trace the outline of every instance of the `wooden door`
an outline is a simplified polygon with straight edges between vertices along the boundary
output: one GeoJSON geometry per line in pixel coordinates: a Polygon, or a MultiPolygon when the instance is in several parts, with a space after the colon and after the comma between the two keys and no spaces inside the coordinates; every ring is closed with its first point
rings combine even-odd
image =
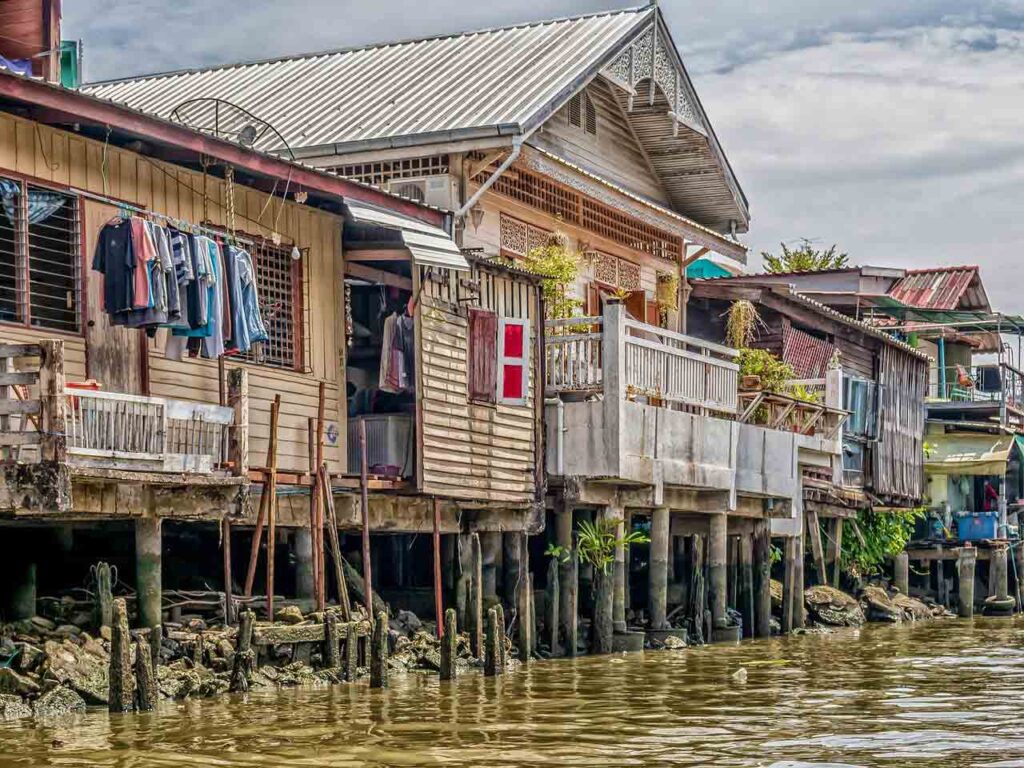
{"type": "Polygon", "coordinates": [[[104,225],[119,213],[115,207],[87,201],[84,206],[84,225],[86,253],[87,312],[86,331],[86,359],[87,377],[97,380],[104,391],[146,395],[145,372],[147,342],[144,331],[111,325],[103,308],[103,275],[91,270],[92,258],[99,233],[104,225]]]}

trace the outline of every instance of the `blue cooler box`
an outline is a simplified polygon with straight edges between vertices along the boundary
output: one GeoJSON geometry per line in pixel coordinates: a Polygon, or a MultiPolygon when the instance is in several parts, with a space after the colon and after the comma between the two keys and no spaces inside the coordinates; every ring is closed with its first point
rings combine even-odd
{"type": "Polygon", "coordinates": [[[997,538],[999,515],[998,511],[984,512],[958,512],[956,516],[959,541],[970,541],[997,538]]]}

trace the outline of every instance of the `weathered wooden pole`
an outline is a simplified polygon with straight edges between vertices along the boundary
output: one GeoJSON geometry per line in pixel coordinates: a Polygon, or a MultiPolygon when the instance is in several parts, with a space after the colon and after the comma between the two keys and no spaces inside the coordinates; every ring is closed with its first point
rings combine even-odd
{"type": "MultiPolygon", "coordinates": [[[[318,498],[318,502],[316,506],[316,537],[314,541],[314,556],[317,560],[317,602],[318,610],[324,612],[326,603],[326,563],[324,533],[325,510],[322,498],[318,498]]],[[[318,489],[323,492],[325,482],[324,477],[324,441],[326,397],[325,392],[326,386],[325,382],[321,380],[318,387],[318,405],[316,427],[315,464],[318,482],[314,488],[314,492],[318,489]]],[[[330,483],[328,478],[325,486],[330,490],[330,483]]]]}
{"type": "Polygon", "coordinates": [[[959,549],[957,565],[958,569],[959,590],[958,615],[962,618],[972,618],[974,613],[974,596],[975,570],[977,558],[977,550],[969,544],[959,549]]]}
{"type": "Polygon", "coordinates": [[[133,708],[134,698],[134,683],[131,659],[131,645],[126,604],[124,598],[116,598],[113,603],[109,667],[108,708],[110,712],[127,712],[133,708]]]}
{"type": "Polygon", "coordinates": [[[835,518],[832,522],[832,536],[829,542],[829,560],[831,561],[833,569],[831,582],[833,587],[838,588],[840,583],[841,569],[842,543],[844,526],[844,522],[842,518],[835,518]]]}
{"type": "Polygon", "coordinates": [[[278,450],[278,429],[281,400],[281,396],[277,393],[271,407],[270,422],[270,463],[269,468],[270,478],[269,482],[270,494],[268,501],[267,530],[266,604],[267,618],[273,622],[274,614],[275,567],[276,543],[277,485],[278,450]]]}
{"type": "Polygon", "coordinates": [[[487,613],[486,631],[484,645],[484,676],[495,676],[500,674],[500,652],[499,648],[500,640],[498,615],[495,608],[490,608],[487,613]]]}
{"type": "Polygon", "coordinates": [[[222,562],[224,593],[224,625],[229,626],[234,623],[234,611],[232,590],[231,547],[231,520],[226,516],[222,519],[221,528],[222,562]]]}
{"type": "Polygon", "coordinates": [[[894,559],[894,580],[896,588],[902,595],[909,595],[909,553],[904,551],[897,554],[894,559]]]}
{"type": "Polygon", "coordinates": [[[469,605],[469,624],[470,646],[472,655],[478,659],[483,657],[484,631],[482,553],[482,545],[479,533],[473,533],[470,537],[471,565],[469,605]]]}
{"type": "Polygon", "coordinates": [[[516,577],[517,587],[515,591],[516,602],[515,606],[517,617],[516,637],[518,654],[521,662],[525,665],[529,663],[532,651],[533,629],[533,621],[531,605],[531,583],[529,569],[527,537],[526,533],[520,533],[518,549],[519,554],[518,571],[516,577]]]}
{"type": "Polygon", "coordinates": [[[367,444],[365,420],[360,419],[359,426],[361,511],[362,517],[362,560],[364,599],[367,615],[371,621],[374,615],[373,606],[372,572],[371,561],[369,508],[368,493],[368,469],[367,444]]]}
{"type": "Polygon", "coordinates": [[[737,571],[739,584],[737,586],[738,607],[742,617],[742,628],[743,636],[747,638],[753,638],[755,634],[755,604],[753,577],[753,538],[751,533],[743,533],[737,539],[737,571]]]}
{"type": "MultiPolygon", "coordinates": [[[[570,591],[573,582],[572,571],[573,567],[572,558],[562,558],[559,564],[559,590],[557,598],[559,602],[558,614],[561,627],[560,631],[565,643],[565,650],[569,650],[571,646],[569,641],[570,623],[576,621],[576,616],[571,611],[570,602],[571,598],[570,591]]],[[[560,506],[556,508],[556,544],[567,553],[573,551],[573,507],[562,499],[560,506]]]]}
{"type": "Polygon", "coordinates": [[[321,464],[320,469],[320,485],[323,495],[323,502],[327,512],[326,522],[329,542],[334,570],[334,578],[342,612],[342,616],[345,621],[351,620],[351,605],[346,581],[343,568],[336,509],[334,502],[332,486],[326,464],[321,464]]]}
{"type": "Polygon", "coordinates": [[[727,531],[727,514],[723,511],[709,515],[708,576],[707,588],[713,628],[726,627],[727,617],[727,546],[728,542],[727,531]]]}
{"type": "Polygon", "coordinates": [[[444,618],[444,632],[441,637],[440,662],[440,676],[442,680],[452,680],[456,679],[457,641],[458,637],[456,611],[450,608],[445,611],[444,618]]]}
{"type": "Polygon", "coordinates": [[[651,630],[661,630],[669,627],[666,619],[668,582],[670,531],[670,511],[668,507],[659,507],[651,510],[651,534],[649,568],[649,609],[650,626],[651,630]]]}
{"type": "Polygon", "coordinates": [[[547,609],[545,619],[545,628],[551,656],[562,656],[562,648],[559,640],[560,626],[559,616],[560,600],[559,572],[560,568],[559,558],[551,557],[548,562],[547,576],[546,603],[547,609]]]}
{"type": "Polygon", "coordinates": [[[370,688],[386,688],[388,684],[388,622],[387,615],[382,612],[377,614],[372,630],[370,669],[370,688]]]}
{"type": "MultiPolygon", "coordinates": [[[[263,530],[269,515],[269,510],[271,502],[276,495],[276,471],[270,473],[270,477],[265,476],[260,498],[256,524],[252,541],[244,588],[244,597],[251,597],[255,578],[255,574],[263,530]]],[[[272,429],[268,443],[266,462],[268,468],[276,462],[276,429],[272,429]]],[[[271,407],[271,415],[275,414],[275,405],[279,411],[280,403],[280,395],[276,395],[271,407]]]]}
{"type": "Polygon", "coordinates": [[[157,701],[157,686],[152,656],[151,643],[139,637],[134,643],[135,651],[135,667],[136,689],[135,706],[140,711],[150,711],[154,709],[157,701]]]}
{"type": "Polygon", "coordinates": [[[769,637],[771,633],[770,623],[771,619],[771,529],[769,520],[760,520],[755,523],[753,544],[754,572],[754,633],[756,637],[769,637]]]}
{"type": "Polygon", "coordinates": [[[332,670],[340,669],[341,665],[341,640],[337,614],[332,611],[324,613],[324,643],[322,651],[325,667],[332,670]]]}
{"type": "Polygon", "coordinates": [[[433,501],[433,535],[432,539],[433,549],[433,577],[436,632],[438,638],[442,638],[444,634],[443,615],[443,589],[441,571],[440,507],[440,501],[434,496],[433,501]]]}
{"type": "Polygon", "coordinates": [[[345,681],[352,682],[356,680],[358,672],[358,637],[356,625],[354,621],[349,621],[346,627],[344,657],[345,681]]]}
{"type": "Polygon", "coordinates": [[[246,692],[249,688],[249,679],[255,671],[255,653],[252,647],[253,633],[255,614],[249,610],[245,610],[240,614],[238,631],[229,691],[234,692],[246,692]]]}
{"type": "Polygon", "coordinates": [[[702,645],[711,638],[705,637],[704,624],[704,618],[706,607],[706,586],[704,572],[704,548],[702,536],[694,533],[691,537],[691,563],[688,592],[690,601],[687,613],[690,618],[693,644],[702,645]]]}
{"type": "Polygon", "coordinates": [[[319,466],[316,462],[316,437],[317,431],[316,418],[311,416],[307,418],[307,448],[310,484],[309,517],[309,528],[310,544],[309,548],[312,583],[311,595],[314,605],[319,606],[319,563],[317,554],[318,538],[317,528],[319,517],[318,507],[323,499],[319,490],[319,466]]]}
{"type": "Polygon", "coordinates": [[[505,615],[503,606],[499,603],[493,608],[496,614],[498,633],[497,655],[499,668],[503,671],[507,664],[507,645],[505,615]]]}

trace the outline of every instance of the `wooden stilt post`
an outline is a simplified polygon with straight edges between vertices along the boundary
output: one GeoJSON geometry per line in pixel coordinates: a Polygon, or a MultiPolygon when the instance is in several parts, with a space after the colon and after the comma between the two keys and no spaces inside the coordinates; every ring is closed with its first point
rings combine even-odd
{"type": "Polygon", "coordinates": [[[334,569],[334,576],[343,618],[346,622],[351,620],[351,606],[342,561],[338,531],[337,517],[330,477],[325,464],[320,466],[320,484],[323,494],[323,502],[327,512],[326,521],[328,537],[334,569]]]}
{"type": "Polygon", "coordinates": [[[383,611],[377,614],[372,630],[370,672],[370,688],[386,688],[388,684],[388,650],[387,646],[388,630],[388,621],[387,616],[383,611]]]}
{"type": "Polygon", "coordinates": [[[155,708],[157,697],[157,686],[153,663],[151,642],[138,637],[134,642],[135,652],[135,666],[136,688],[135,706],[140,711],[150,711],[155,708]]]}
{"type": "Polygon", "coordinates": [[[345,672],[345,680],[349,682],[354,682],[357,676],[358,660],[358,636],[355,622],[350,622],[346,625],[344,662],[345,672]]]}
{"type": "Polygon", "coordinates": [[[370,542],[370,532],[368,490],[368,475],[367,444],[365,420],[360,419],[359,426],[361,507],[362,519],[362,559],[364,598],[367,615],[372,622],[374,616],[372,594],[373,596],[370,542]]]}
{"type": "Polygon", "coordinates": [[[457,632],[456,611],[450,608],[445,611],[444,618],[444,632],[441,639],[441,651],[440,676],[442,680],[452,680],[456,679],[457,641],[458,637],[457,632]]]}
{"type": "Polygon", "coordinates": [[[277,393],[271,407],[270,442],[271,448],[270,452],[271,456],[269,469],[271,476],[270,484],[271,494],[268,504],[267,549],[266,607],[268,619],[272,621],[274,617],[275,557],[276,544],[277,480],[278,452],[278,430],[281,396],[277,393]]]}
{"type": "Polygon", "coordinates": [[[436,496],[433,500],[433,575],[436,631],[439,638],[444,637],[443,614],[443,604],[441,568],[440,517],[440,503],[436,496]]]}
{"type": "Polygon", "coordinates": [[[316,462],[316,419],[308,416],[307,423],[307,446],[310,483],[309,522],[312,574],[312,594],[314,605],[319,606],[319,590],[320,580],[318,570],[319,566],[318,551],[318,507],[321,502],[321,495],[319,491],[319,466],[316,462]]]}
{"type": "Polygon", "coordinates": [[[226,627],[234,624],[234,613],[232,589],[231,546],[231,520],[227,517],[223,517],[221,526],[224,596],[224,623],[226,627]]]}
{"type": "Polygon", "coordinates": [[[471,564],[470,623],[469,628],[471,653],[478,659],[483,657],[484,635],[482,554],[482,546],[479,533],[473,533],[470,538],[471,554],[471,564]]]}
{"type": "Polygon", "coordinates": [[[230,692],[246,692],[249,688],[249,679],[255,670],[255,653],[252,649],[252,639],[255,616],[252,611],[247,610],[242,612],[239,618],[239,626],[234,657],[230,686],[230,692]]]}
{"type": "Polygon", "coordinates": [[[332,670],[340,669],[341,665],[341,656],[340,647],[341,641],[338,624],[338,616],[333,612],[326,612],[324,616],[324,624],[325,636],[323,650],[323,656],[325,667],[332,670]]]}
{"type": "Polygon", "coordinates": [[[113,601],[113,614],[111,630],[108,706],[110,712],[125,712],[133,709],[134,695],[134,685],[131,658],[131,640],[129,632],[126,602],[123,598],[119,598],[113,601]]]}
{"type": "Polygon", "coordinates": [[[545,620],[545,628],[551,655],[556,656],[563,655],[559,639],[560,622],[559,617],[560,590],[559,579],[559,560],[555,557],[551,557],[548,562],[546,595],[547,605],[545,620]]]}
{"type": "MultiPolygon", "coordinates": [[[[316,524],[316,533],[314,555],[318,560],[317,579],[317,602],[318,610],[324,612],[326,604],[326,594],[324,524],[325,520],[323,499],[319,499],[316,508],[317,517],[316,524]]],[[[318,406],[316,426],[315,465],[318,476],[324,464],[325,395],[325,382],[320,380],[318,390],[318,406]]],[[[330,486],[329,480],[326,484],[329,490],[330,486]]]]}
{"type": "Polygon", "coordinates": [[[503,606],[500,603],[495,606],[494,610],[496,614],[497,624],[497,660],[500,675],[504,671],[507,661],[507,652],[506,629],[505,619],[503,606]]]}
{"type": "Polygon", "coordinates": [[[567,656],[574,657],[578,655],[579,605],[579,563],[576,548],[574,544],[571,555],[569,576],[570,584],[567,598],[568,618],[563,620],[566,635],[565,640],[567,656]]]}
{"type": "Polygon", "coordinates": [[[491,607],[487,613],[486,633],[484,647],[484,676],[495,676],[499,674],[500,662],[500,634],[498,626],[499,622],[496,609],[491,607]]]}
{"type": "Polygon", "coordinates": [[[281,395],[275,395],[275,399],[271,406],[272,428],[268,445],[267,460],[268,472],[270,476],[265,478],[261,495],[256,527],[254,532],[244,589],[245,597],[251,597],[263,529],[270,512],[271,502],[276,498],[276,422],[274,418],[275,413],[279,412],[281,395]]]}
{"type": "Polygon", "coordinates": [[[110,564],[101,561],[94,568],[94,585],[96,594],[95,611],[95,620],[98,626],[112,627],[113,615],[112,572],[110,564]]]}
{"type": "Polygon", "coordinates": [[[806,516],[807,534],[811,544],[812,555],[817,573],[818,583],[824,585],[828,585],[828,575],[825,562],[818,515],[815,510],[808,510],[806,516]]]}

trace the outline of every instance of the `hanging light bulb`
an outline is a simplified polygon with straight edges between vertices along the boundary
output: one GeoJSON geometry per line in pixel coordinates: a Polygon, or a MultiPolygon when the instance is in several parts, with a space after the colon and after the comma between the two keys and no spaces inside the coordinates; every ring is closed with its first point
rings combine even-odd
{"type": "Polygon", "coordinates": [[[303,255],[297,245],[293,245],[291,253],[291,258],[295,261],[299,261],[303,255]]]}

